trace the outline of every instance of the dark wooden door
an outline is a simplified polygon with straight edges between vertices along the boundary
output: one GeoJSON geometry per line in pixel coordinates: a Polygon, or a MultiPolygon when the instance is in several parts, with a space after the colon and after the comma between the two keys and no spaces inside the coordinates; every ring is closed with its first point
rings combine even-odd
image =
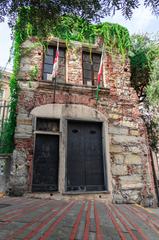
{"type": "Polygon", "coordinates": [[[37,134],[36,137],[35,150],[33,168],[33,178],[32,191],[38,191],[42,192],[49,191],[57,191],[58,189],[58,175],[59,155],[59,136],[55,135],[51,135],[37,134]]]}
{"type": "Polygon", "coordinates": [[[103,159],[102,138],[102,123],[86,122],[72,121],[68,121],[68,134],[67,157],[67,191],[98,191],[105,190],[104,177],[103,159]]]}

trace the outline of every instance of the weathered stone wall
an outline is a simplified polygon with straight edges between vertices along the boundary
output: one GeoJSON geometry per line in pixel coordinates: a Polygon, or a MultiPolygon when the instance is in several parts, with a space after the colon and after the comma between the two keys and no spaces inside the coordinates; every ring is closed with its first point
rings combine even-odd
{"type": "MultiPolygon", "coordinates": [[[[96,87],[83,86],[82,75],[82,47],[76,43],[75,46],[68,50],[66,57],[66,84],[57,84],[56,90],[55,103],[68,105],[73,104],[88,106],[104,115],[108,122],[109,139],[107,139],[109,146],[109,156],[108,160],[110,165],[111,186],[110,193],[113,202],[123,203],[124,202],[134,202],[145,203],[155,199],[154,185],[147,142],[146,129],[140,115],[138,108],[138,100],[135,91],[130,85],[130,67],[128,58],[123,64],[122,56],[114,54],[113,56],[105,55],[104,60],[103,79],[104,83],[100,93],[100,97],[98,103],[96,103],[95,96],[96,87]]],[[[17,110],[17,125],[15,135],[15,141],[16,147],[13,156],[13,160],[11,180],[10,186],[14,192],[22,193],[30,190],[32,175],[33,149],[34,143],[33,125],[34,119],[30,113],[35,107],[47,104],[53,104],[54,94],[54,89],[53,84],[42,80],[43,48],[41,47],[34,48],[32,40],[27,40],[22,47],[23,51],[28,53],[23,56],[21,62],[21,66],[19,76],[19,81],[20,89],[17,110]],[[39,71],[38,77],[31,84],[29,88],[29,72],[36,64],[39,71]],[[30,51],[26,51],[30,48],[30,51]]]]}
{"type": "Polygon", "coordinates": [[[8,189],[9,178],[10,168],[11,160],[11,156],[9,155],[4,154],[0,154],[0,196],[4,194],[5,194],[8,189]]]}

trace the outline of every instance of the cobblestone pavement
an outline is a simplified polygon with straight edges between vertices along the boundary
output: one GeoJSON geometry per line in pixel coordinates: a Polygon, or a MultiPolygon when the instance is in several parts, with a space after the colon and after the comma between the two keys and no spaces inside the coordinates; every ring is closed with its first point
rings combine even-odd
{"type": "Polygon", "coordinates": [[[28,240],[32,239],[35,240],[39,239],[42,240],[48,239],[53,240],[65,240],[69,239],[84,240],[91,240],[95,239],[100,240],[114,240],[121,239],[125,240],[129,239],[138,240],[142,239],[147,240],[159,240],[159,216],[153,212],[146,210],[143,208],[136,205],[121,205],[105,204],[100,201],[87,200],[83,201],[72,200],[70,201],[36,199],[23,197],[21,198],[11,198],[7,197],[0,199],[0,240],[17,240],[21,239],[28,240]]]}

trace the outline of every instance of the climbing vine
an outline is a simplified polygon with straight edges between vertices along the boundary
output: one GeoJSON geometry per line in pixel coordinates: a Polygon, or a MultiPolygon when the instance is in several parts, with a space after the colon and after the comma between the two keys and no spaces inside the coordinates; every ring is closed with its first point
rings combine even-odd
{"type": "Polygon", "coordinates": [[[60,19],[50,32],[50,34],[52,34],[55,36],[65,40],[68,42],[72,40],[76,41],[85,42],[92,44],[96,43],[97,37],[101,37],[103,39],[106,50],[111,53],[116,50],[124,57],[130,49],[131,47],[131,42],[129,34],[127,29],[117,24],[108,23],[108,22],[97,24],[96,25],[92,24],[91,24],[83,19],[67,16],[68,17],[61,17],[60,19]]]}
{"type": "Polygon", "coordinates": [[[18,89],[17,76],[20,68],[21,50],[21,44],[26,40],[27,36],[27,23],[21,22],[21,18],[19,15],[14,33],[13,53],[14,57],[13,62],[13,72],[10,79],[10,108],[9,117],[7,121],[5,122],[3,131],[1,135],[1,146],[2,146],[0,150],[2,153],[9,153],[13,151],[14,146],[13,139],[15,130],[16,122],[16,109],[18,98],[18,89]]]}

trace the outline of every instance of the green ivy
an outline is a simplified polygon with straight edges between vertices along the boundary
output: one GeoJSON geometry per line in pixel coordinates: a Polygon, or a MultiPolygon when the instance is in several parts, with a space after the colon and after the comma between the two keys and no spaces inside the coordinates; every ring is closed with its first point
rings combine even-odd
{"type": "Polygon", "coordinates": [[[103,23],[94,25],[82,19],[76,17],[72,17],[66,16],[68,17],[61,17],[57,23],[58,24],[54,25],[50,32],[50,34],[65,40],[68,42],[72,40],[75,41],[85,42],[87,43],[94,44],[97,38],[98,37],[99,37],[103,38],[105,47],[107,51],[112,53],[113,51],[117,50],[124,58],[131,47],[131,42],[129,34],[127,29],[117,24],[108,23],[108,22],[103,23]]]}
{"type": "Polygon", "coordinates": [[[140,101],[144,101],[144,108],[147,110],[145,115],[143,113],[143,118],[145,122],[147,128],[149,139],[150,145],[152,149],[156,151],[157,147],[159,133],[159,129],[158,120],[155,111],[154,111],[157,107],[159,103],[159,46],[157,38],[154,40],[150,39],[148,35],[134,35],[132,38],[132,49],[130,53],[131,71],[131,84],[135,89],[139,97],[140,101]]]}
{"type": "Polygon", "coordinates": [[[13,62],[13,72],[10,79],[10,111],[8,120],[5,122],[2,134],[1,135],[1,146],[2,146],[0,150],[1,153],[10,153],[13,151],[14,145],[14,135],[16,124],[16,110],[18,98],[18,90],[17,75],[19,71],[20,67],[21,51],[21,44],[26,40],[27,36],[27,23],[21,21],[21,17],[19,16],[16,27],[14,33],[14,38],[13,49],[14,49],[13,53],[14,57],[13,62]]]}
{"type": "MultiPolygon", "coordinates": [[[[159,46],[157,41],[154,41],[150,39],[147,35],[135,35],[131,37],[132,44],[132,48],[130,52],[129,53],[130,57],[131,69],[131,83],[134,88],[138,94],[139,98],[144,99],[146,96],[146,92],[145,90],[148,84],[150,83],[154,69],[154,61],[155,63],[158,58],[159,54],[159,46]]],[[[151,95],[151,96],[155,98],[155,94],[151,95]]]]}
{"type": "Polygon", "coordinates": [[[146,90],[147,98],[150,104],[152,105],[159,106],[159,59],[156,59],[152,64],[152,68],[150,72],[150,79],[149,83],[146,88],[146,90]]]}

